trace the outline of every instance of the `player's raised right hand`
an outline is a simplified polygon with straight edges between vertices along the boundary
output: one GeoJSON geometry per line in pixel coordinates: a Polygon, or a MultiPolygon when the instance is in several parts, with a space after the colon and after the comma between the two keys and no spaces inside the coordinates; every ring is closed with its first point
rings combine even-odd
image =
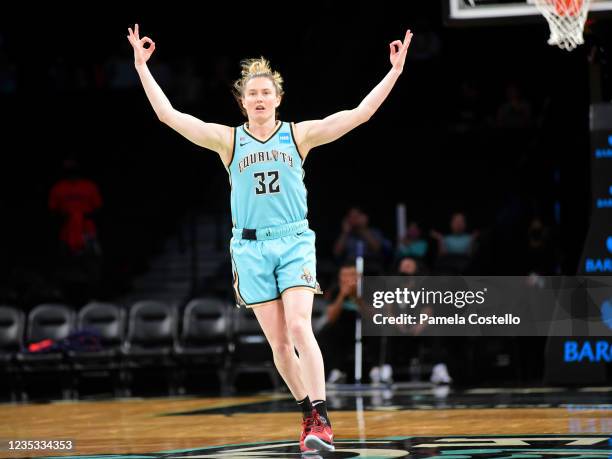
{"type": "Polygon", "coordinates": [[[145,36],[141,39],[139,36],[139,27],[136,23],[134,30],[128,27],[129,34],[127,37],[134,50],[134,55],[135,65],[141,65],[147,62],[155,50],[155,44],[150,38],[145,36]],[[145,48],[145,43],[149,43],[149,47],[145,48]]]}

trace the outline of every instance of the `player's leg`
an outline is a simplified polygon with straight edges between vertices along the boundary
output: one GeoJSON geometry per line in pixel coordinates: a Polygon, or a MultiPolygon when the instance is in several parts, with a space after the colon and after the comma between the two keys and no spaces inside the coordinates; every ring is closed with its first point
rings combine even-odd
{"type": "Polygon", "coordinates": [[[232,238],[230,246],[234,276],[234,287],[236,295],[237,304],[251,306],[272,350],[275,365],[291,392],[302,411],[303,418],[300,442],[301,452],[308,453],[315,451],[305,446],[305,439],[310,432],[314,419],[312,406],[301,377],[302,373],[292,340],[290,336],[284,314],[284,309],[280,298],[276,276],[279,259],[275,249],[274,241],[248,241],[232,238]]]}
{"type": "Polygon", "coordinates": [[[299,234],[285,237],[275,241],[275,252],[279,257],[280,263],[276,270],[278,286],[282,296],[286,323],[292,340],[298,351],[302,369],[302,379],[311,400],[325,400],[325,378],[323,360],[320,349],[314,335],[311,319],[314,292],[320,292],[316,276],[315,233],[309,229],[299,234]]]}
{"type": "Polygon", "coordinates": [[[311,229],[298,234],[281,238],[274,241],[273,250],[279,261],[275,271],[279,290],[282,296],[286,324],[292,341],[298,350],[302,373],[302,379],[313,406],[311,421],[311,429],[307,427],[303,430],[304,448],[328,451],[333,450],[333,435],[327,412],[325,397],[325,381],[323,359],[312,328],[311,317],[314,292],[321,293],[316,278],[315,235],[311,229]]]}
{"type": "Polygon", "coordinates": [[[293,343],[289,334],[284,315],[284,311],[281,299],[257,307],[253,310],[272,349],[275,365],[302,410],[303,418],[300,446],[301,452],[310,453],[317,451],[305,446],[305,439],[311,431],[313,422],[311,402],[302,380],[301,362],[297,357],[293,343]]]}
{"type": "Polygon", "coordinates": [[[282,296],[286,321],[290,337],[298,350],[302,373],[302,379],[311,400],[325,400],[325,378],[322,354],[313,332],[311,318],[314,292],[299,288],[290,288],[283,292],[282,296]]]}
{"type": "Polygon", "coordinates": [[[324,368],[321,351],[314,335],[311,322],[311,315],[314,291],[298,287],[285,290],[282,295],[286,320],[290,335],[298,350],[302,371],[302,377],[312,401],[314,418],[312,428],[305,437],[304,442],[304,447],[321,451],[334,451],[333,434],[327,411],[324,368]]]}
{"type": "Polygon", "coordinates": [[[281,300],[276,300],[253,308],[256,317],[272,350],[275,365],[292,394],[298,400],[302,400],[308,395],[301,378],[301,373],[300,362],[295,352],[293,343],[289,334],[284,314],[283,306],[281,300]]]}

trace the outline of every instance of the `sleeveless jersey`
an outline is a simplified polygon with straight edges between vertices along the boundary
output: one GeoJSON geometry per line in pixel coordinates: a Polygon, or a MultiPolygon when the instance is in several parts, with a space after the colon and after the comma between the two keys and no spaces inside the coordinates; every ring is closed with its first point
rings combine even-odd
{"type": "Polygon", "coordinates": [[[300,221],[307,218],[307,193],[303,180],[304,174],[302,158],[294,139],[292,123],[280,122],[273,133],[266,141],[260,141],[247,131],[244,125],[234,129],[234,146],[232,159],[227,169],[230,177],[232,223],[235,228],[257,229],[300,221]]]}

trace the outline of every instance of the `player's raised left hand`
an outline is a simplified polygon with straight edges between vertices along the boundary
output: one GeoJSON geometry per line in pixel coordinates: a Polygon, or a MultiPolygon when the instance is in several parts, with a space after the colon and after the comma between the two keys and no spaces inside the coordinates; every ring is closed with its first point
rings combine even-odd
{"type": "Polygon", "coordinates": [[[398,40],[393,41],[389,44],[390,50],[390,60],[393,68],[398,71],[402,72],[404,65],[408,49],[413,35],[409,28],[406,33],[404,41],[398,40]]]}
{"type": "Polygon", "coordinates": [[[139,35],[139,27],[136,23],[134,30],[128,28],[129,35],[127,37],[134,50],[134,57],[135,65],[142,65],[146,63],[149,59],[155,50],[155,43],[148,37],[144,37],[141,39],[139,35]],[[145,47],[148,42],[149,47],[145,47]]]}

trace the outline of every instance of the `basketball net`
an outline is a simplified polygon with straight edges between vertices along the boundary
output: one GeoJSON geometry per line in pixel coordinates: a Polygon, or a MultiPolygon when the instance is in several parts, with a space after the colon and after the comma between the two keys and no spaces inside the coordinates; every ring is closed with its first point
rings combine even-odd
{"type": "Polygon", "coordinates": [[[548,43],[569,51],[584,43],[583,32],[591,0],[530,0],[538,9],[543,15],[549,24],[550,32],[550,36],[548,43]]]}

